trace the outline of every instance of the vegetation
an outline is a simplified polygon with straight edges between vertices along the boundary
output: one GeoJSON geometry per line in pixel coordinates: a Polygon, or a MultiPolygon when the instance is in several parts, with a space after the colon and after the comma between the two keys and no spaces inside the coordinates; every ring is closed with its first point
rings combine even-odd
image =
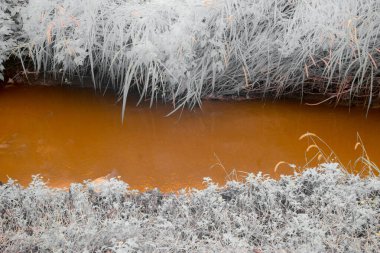
{"type": "MultiPolygon", "coordinates": [[[[235,95],[254,96],[279,96],[296,94],[302,97],[306,94],[324,94],[330,99],[362,100],[369,105],[379,92],[380,35],[380,5],[378,0],[352,0],[344,1],[312,0],[303,1],[273,0],[200,0],[196,1],[152,0],[147,1],[133,0],[97,0],[91,1],[79,0],[30,1],[20,10],[23,26],[16,48],[12,42],[7,50],[25,58],[32,58],[36,72],[59,74],[62,80],[91,75],[95,89],[111,87],[117,90],[125,103],[130,88],[134,87],[139,90],[142,98],[148,96],[153,101],[158,98],[171,102],[178,108],[183,105],[193,106],[201,103],[201,98],[235,95]]],[[[1,54],[4,59],[4,49],[1,54]]]]}
{"type": "Polygon", "coordinates": [[[206,252],[380,252],[380,179],[374,176],[363,178],[346,172],[336,164],[323,164],[316,168],[307,170],[293,176],[283,176],[278,182],[260,174],[249,174],[243,182],[231,181],[223,187],[219,187],[206,177],[207,188],[203,190],[181,191],[175,194],[161,194],[158,190],[142,193],[129,190],[127,183],[113,179],[96,184],[89,181],[82,184],[72,184],[69,189],[49,189],[40,178],[36,177],[27,188],[23,188],[12,180],[0,187],[0,252],[206,252]]]}
{"type": "MultiPolygon", "coordinates": [[[[125,104],[130,89],[137,89],[142,99],[149,97],[152,103],[157,99],[172,102],[175,108],[199,105],[202,98],[237,95],[247,96],[274,96],[322,94],[331,99],[362,100],[369,106],[380,93],[380,1],[374,0],[179,0],[0,0],[0,79],[3,79],[4,62],[11,56],[21,59],[24,75],[30,73],[25,61],[31,62],[36,74],[51,74],[64,80],[91,77],[95,89],[114,88],[125,104]]],[[[310,138],[312,144],[307,150],[316,149],[318,159],[325,162],[315,167],[275,180],[261,174],[248,174],[243,181],[231,180],[221,188],[206,177],[204,190],[181,191],[162,195],[158,190],[142,193],[129,189],[126,183],[113,179],[98,183],[88,181],[81,184],[72,184],[69,189],[51,189],[37,175],[28,187],[24,188],[12,180],[0,186],[0,252],[160,252],[216,251],[263,252],[380,252],[380,184],[377,167],[369,160],[361,143],[356,146],[363,148],[363,155],[355,164],[361,163],[370,172],[368,177],[361,177],[347,172],[339,161],[332,161],[316,143],[317,137],[308,133],[303,138],[310,138]]]]}
{"type": "Polygon", "coordinates": [[[1,23],[0,32],[0,81],[4,80],[3,72],[5,67],[4,66],[5,61],[10,57],[12,53],[17,54],[17,50],[18,40],[21,40],[22,36],[21,34],[22,26],[21,18],[19,14],[21,9],[25,5],[26,1],[24,0],[0,0],[0,25],[1,23]]]}

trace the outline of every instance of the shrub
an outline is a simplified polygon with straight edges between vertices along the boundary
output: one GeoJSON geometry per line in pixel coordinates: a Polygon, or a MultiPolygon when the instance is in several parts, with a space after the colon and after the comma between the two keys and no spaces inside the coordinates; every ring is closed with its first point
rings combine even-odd
{"type": "Polygon", "coordinates": [[[72,184],[69,189],[52,189],[47,187],[40,178],[36,177],[28,187],[24,188],[12,180],[0,187],[0,252],[7,252],[202,252],[206,251],[223,252],[380,252],[380,230],[380,182],[378,177],[372,176],[365,178],[346,173],[336,164],[323,164],[316,168],[307,170],[293,176],[283,176],[278,182],[260,174],[249,174],[243,182],[231,181],[221,188],[208,179],[204,180],[207,185],[205,190],[180,191],[176,193],[162,194],[157,190],[141,193],[129,189],[126,183],[114,179],[98,184],[89,181],[82,184],[72,184]]]}
{"type": "Polygon", "coordinates": [[[21,20],[19,13],[22,8],[26,2],[25,0],[0,0],[0,25],[1,23],[0,32],[0,81],[4,81],[4,77],[3,72],[5,67],[4,66],[5,61],[9,58],[13,51],[14,54],[19,55],[16,49],[18,44],[18,39],[22,39],[21,30],[22,25],[21,20]]]}

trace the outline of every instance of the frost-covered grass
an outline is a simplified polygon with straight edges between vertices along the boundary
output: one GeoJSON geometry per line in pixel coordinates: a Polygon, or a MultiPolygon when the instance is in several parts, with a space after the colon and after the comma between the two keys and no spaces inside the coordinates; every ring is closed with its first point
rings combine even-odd
{"type": "Polygon", "coordinates": [[[207,188],[203,190],[181,191],[175,194],[162,194],[158,191],[140,193],[128,189],[128,184],[114,179],[98,184],[87,182],[83,184],[72,184],[69,189],[49,189],[40,178],[36,177],[28,187],[24,188],[12,181],[0,186],[0,252],[7,252],[380,252],[380,177],[372,176],[363,178],[347,173],[336,164],[323,164],[316,168],[306,170],[300,174],[292,176],[283,176],[278,182],[260,174],[249,174],[242,182],[230,181],[223,187],[219,187],[206,178],[207,188]]]}
{"type": "Polygon", "coordinates": [[[153,100],[161,97],[177,106],[199,104],[202,97],[237,94],[270,95],[279,96],[294,93],[302,95],[309,93],[323,94],[336,99],[366,99],[370,105],[373,96],[377,95],[379,86],[380,42],[380,2],[376,0],[185,0],[31,0],[21,11],[23,26],[23,36],[18,45],[24,56],[31,58],[37,71],[58,73],[65,78],[91,76],[96,88],[112,87],[119,91],[124,102],[131,87],[137,87],[142,97],[148,96],[153,100]]]}
{"type": "Polygon", "coordinates": [[[22,8],[25,4],[26,0],[0,0],[0,81],[4,80],[3,72],[5,67],[4,66],[5,61],[9,58],[12,53],[17,54],[18,40],[21,40],[21,26],[22,28],[21,19],[19,13],[22,8]]]}

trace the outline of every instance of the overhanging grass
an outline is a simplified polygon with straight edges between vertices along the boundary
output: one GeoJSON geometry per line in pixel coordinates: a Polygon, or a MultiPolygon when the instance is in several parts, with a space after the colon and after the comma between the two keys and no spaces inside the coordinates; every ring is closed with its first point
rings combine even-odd
{"type": "Polygon", "coordinates": [[[177,108],[183,105],[193,106],[201,103],[201,97],[243,94],[280,96],[290,94],[324,94],[332,98],[352,100],[358,98],[369,104],[379,91],[380,37],[380,3],[376,0],[348,0],[344,1],[314,0],[301,1],[275,0],[185,0],[181,1],[159,0],[144,1],[122,0],[43,0],[35,1],[31,0],[21,11],[23,26],[18,46],[13,48],[13,53],[31,58],[38,72],[59,74],[64,78],[91,76],[96,89],[112,87],[119,91],[121,98],[125,102],[128,92],[133,86],[139,90],[142,98],[147,96],[153,101],[158,98],[172,102],[177,108]]]}

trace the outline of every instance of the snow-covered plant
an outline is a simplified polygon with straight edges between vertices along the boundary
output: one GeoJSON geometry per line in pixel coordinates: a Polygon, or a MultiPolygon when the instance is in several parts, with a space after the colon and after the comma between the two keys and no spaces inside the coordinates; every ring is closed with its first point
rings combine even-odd
{"type": "Polygon", "coordinates": [[[26,0],[0,0],[0,81],[4,80],[3,70],[4,72],[4,63],[15,50],[20,34],[22,25],[19,13],[22,8],[26,3],[26,0]]]}
{"type": "Polygon", "coordinates": [[[221,188],[209,179],[204,180],[209,186],[203,190],[182,191],[163,194],[157,190],[141,193],[130,190],[124,182],[114,179],[97,183],[72,184],[69,189],[56,189],[48,188],[39,177],[35,177],[30,185],[24,189],[12,180],[0,187],[0,252],[7,252],[380,252],[380,179],[374,175],[366,178],[347,173],[337,164],[323,164],[316,168],[306,170],[296,176],[284,176],[277,181],[261,174],[249,174],[245,181],[231,181],[221,188]]]}
{"type": "Polygon", "coordinates": [[[234,94],[261,95],[270,94],[278,96],[294,92],[328,94],[337,99],[364,96],[371,100],[379,86],[380,42],[380,4],[378,0],[359,1],[355,0],[340,1],[318,0],[295,1],[280,0],[109,0],[31,0],[23,11],[24,31],[29,39],[29,50],[37,70],[58,72],[68,77],[90,75],[96,88],[114,87],[125,101],[129,90],[133,87],[138,89],[142,98],[148,96],[153,100],[159,98],[172,102],[175,106],[199,104],[202,97],[234,94]]]}

